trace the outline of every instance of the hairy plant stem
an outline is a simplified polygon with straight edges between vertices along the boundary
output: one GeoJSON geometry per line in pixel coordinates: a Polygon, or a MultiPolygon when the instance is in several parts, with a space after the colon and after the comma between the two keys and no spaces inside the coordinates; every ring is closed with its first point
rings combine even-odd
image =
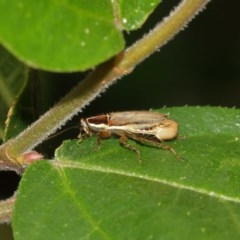
{"type": "Polygon", "coordinates": [[[62,99],[51,109],[47,112],[36,122],[15,138],[4,144],[0,149],[0,159],[4,159],[4,162],[10,155],[11,163],[15,160],[17,169],[21,163],[18,156],[32,149],[64,124],[66,121],[79,112],[88,104],[102,92],[103,92],[118,79],[122,76],[132,71],[136,65],[142,61],[155,51],[159,49],[183,28],[210,0],[183,0],[175,10],[151,31],[140,40],[113,59],[99,66],[85,79],[81,82],[62,99]],[[8,157],[1,156],[1,154],[8,154],[8,157]]]}
{"type": "Polygon", "coordinates": [[[5,223],[9,223],[11,222],[12,212],[13,207],[15,202],[16,196],[16,192],[14,195],[6,200],[2,201],[0,201],[0,224],[5,223]]]}

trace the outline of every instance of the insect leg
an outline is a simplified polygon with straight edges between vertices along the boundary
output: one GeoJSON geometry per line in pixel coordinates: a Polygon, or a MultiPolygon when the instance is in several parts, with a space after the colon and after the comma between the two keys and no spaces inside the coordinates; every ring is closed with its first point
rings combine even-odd
{"type": "Polygon", "coordinates": [[[177,154],[173,148],[164,142],[151,140],[137,135],[135,134],[130,134],[132,135],[128,137],[131,138],[143,144],[148,144],[162,149],[165,150],[171,151],[179,160],[183,160],[183,158],[182,158],[177,154]]]}
{"type": "Polygon", "coordinates": [[[140,155],[140,154],[139,150],[135,147],[129,144],[128,141],[128,137],[125,135],[120,135],[120,140],[119,138],[120,145],[130,150],[135,152],[139,157],[140,155]]]}

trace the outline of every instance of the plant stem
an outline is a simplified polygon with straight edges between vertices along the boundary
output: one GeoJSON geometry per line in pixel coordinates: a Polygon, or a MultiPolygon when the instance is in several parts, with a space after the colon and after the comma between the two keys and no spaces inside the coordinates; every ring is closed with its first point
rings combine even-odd
{"type": "Polygon", "coordinates": [[[9,223],[11,222],[12,212],[13,207],[15,202],[16,196],[16,194],[14,194],[14,195],[6,200],[0,201],[0,221],[1,225],[3,223],[9,223]]]}
{"type": "MultiPolygon", "coordinates": [[[[104,91],[118,79],[122,76],[131,72],[131,70],[135,68],[135,66],[161,47],[182,29],[206,4],[210,0],[183,0],[174,11],[151,31],[140,40],[117,57],[97,67],[88,77],[81,82],[51,109],[43,115],[40,119],[15,138],[9,141],[0,148],[0,158],[1,156],[1,150],[5,150],[8,155],[13,159],[27,151],[31,150],[64,124],[67,120],[80,111],[102,92],[104,91]]],[[[19,161],[15,164],[19,165],[19,161]]]]}
{"type": "Polygon", "coordinates": [[[178,33],[187,26],[188,23],[202,10],[203,10],[206,5],[210,0],[183,0],[175,9],[175,10],[171,12],[169,16],[164,18],[163,21],[156,25],[156,27],[150,31],[150,32],[128,49],[126,51],[124,59],[121,62],[119,67],[124,68],[130,68],[136,65],[153,53],[158,50],[170,40],[178,33]]]}

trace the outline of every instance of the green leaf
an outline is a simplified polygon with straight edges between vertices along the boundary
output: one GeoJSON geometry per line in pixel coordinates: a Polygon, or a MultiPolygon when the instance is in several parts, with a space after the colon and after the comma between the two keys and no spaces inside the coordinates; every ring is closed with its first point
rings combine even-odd
{"type": "Polygon", "coordinates": [[[12,112],[9,113],[7,118],[7,113],[11,107],[15,104],[18,97],[21,93],[26,85],[28,69],[21,63],[4,49],[0,46],[0,110],[1,108],[0,115],[0,139],[3,139],[4,137],[5,121],[11,117],[12,112]]]}
{"type": "Polygon", "coordinates": [[[185,161],[179,161],[171,152],[151,147],[142,145],[129,141],[141,151],[141,163],[135,153],[119,146],[118,139],[112,139],[104,140],[99,148],[94,137],[87,139],[80,143],[76,140],[66,140],[57,151],[55,161],[41,161],[30,166],[24,174],[21,181],[13,216],[13,227],[15,239],[29,239],[33,240],[48,239],[192,239],[240,239],[240,194],[239,190],[240,174],[240,109],[234,109],[211,107],[182,107],[160,110],[165,113],[170,112],[170,117],[178,121],[180,126],[179,139],[168,142],[185,161]]]}
{"type": "Polygon", "coordinates": [[[0,0],[0,40],[3,45],[17,57],[32,67],[37,68],[54,71],[76,71],[88,69],[106,60],[120,52],[124,46],[124,41],[120,28],[124,27],[129,30],[139,28],[156,6],[159,1],[131,1],[122,1],[118,2],[109,0],[93,0],[89,1],[83,0],[74,1],[70,0],[66,1],[51,1],[47,0],[39,1],[22,0],[21,3],[17,0],[8,1],[0,0]]]}
{"type": "MultiPolygon", "coordinates": [[[[4,141],[6,141],[14,137],[18,134],[19,134],[30,125],[33,121],[37,119],[37,114],[39,105],[41,105],[37,101],[37,95],[39,94],[40,90],[39,88],[37,79],[31,79],[31,77],[28,79],[26,79],[26,82],[14,103],[11,107],[7,118],[6,125],[4,133],[4,141]],[[38,89],[38,91],[35,90],[38,89]]],[[[30,76],[33,74],[29,74],[30,76]]]]}
{"type": "Polygon", "coordinates": [[[0,29],[0,39],[3,45],[20,59],[33,67],[56,71],[63,71],[84,70],[97,64],[109,58],[123,49],[123,40],[121,32],[114,26],[114,16],[110,0],[95,1],[87,1],[83,0],[75,1],[51,1],[47,0],[39,1],[34,1],[24,0],[20,2],[16,0],[10,1],[0,0],[0,22],[2,22],[0,29]]]}
{"type": "Polygon", "coordinates": [[[126,0],[119,0],[119,4],[120,18],[122,19],[122,23],[125,29],[128,30],[134,30],[138,28],[143,24],[154,9],[161,1],[159,0],[150,1],[134,0],[130,1],[126,0]]]}

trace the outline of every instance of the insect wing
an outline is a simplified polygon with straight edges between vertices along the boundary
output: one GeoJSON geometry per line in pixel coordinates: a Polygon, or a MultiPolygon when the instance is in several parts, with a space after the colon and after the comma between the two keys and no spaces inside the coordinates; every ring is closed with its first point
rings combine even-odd
{"type": "Polygon", "coordinates": [[[109,120],[109,126],[126,126],[124,127],[131,126],[135,126],[139,129],[148,129],[153,126],[158,125],[164,120],[167,118],[167,115],[161,114],[156,112],[144,111],[128,111],[126,112],[122,112],[110,113],[109,120]]]}

